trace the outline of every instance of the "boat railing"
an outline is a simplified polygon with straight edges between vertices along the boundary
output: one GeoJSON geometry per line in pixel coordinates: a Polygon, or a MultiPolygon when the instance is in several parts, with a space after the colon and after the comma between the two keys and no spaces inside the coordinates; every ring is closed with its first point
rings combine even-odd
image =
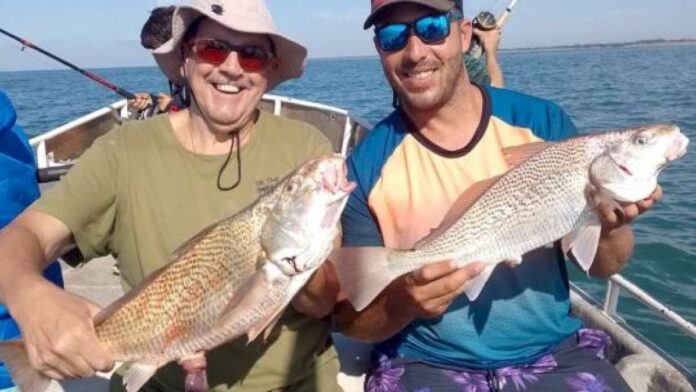
{"type": "Polygon", "coordinates": [[[88,122],[99,118],[110,113],[114,114],[116,118],[127,118],[128,114],[127,101],[124,99],[90,113],[65,124],[41,135],[35,137],[30,140],[30,144],[36,151],[37,166],[40,168],[45,168],[58,165],[62,165],[65,163],[56,162],[52,162],[51,155],[46,153],[46,141],[54,137],[88,122]]]}
{"type": "Polygon", "coordinates": [[[350,136],[353,129],[353,122],[347,110],[342,109],[309,101],[289,97],[270,94],[264,94],[263,100],[273,102],[273,113],[276,115],[281,115],[283,106],[287,104],[294,104],[308,108],[317,109],[326,113],[331,113],[346,117],[343,126],[343,132],[341,136],[341,143],[339,151],[341,154],[346,155],[349,146],[350,136]]]}
{"type": "Polygon", "coordinates": [[[608,279],[606,292],[603,304],[602,311],[605,314],[612,320],[617,320],[621,318],[617,311],[621,290],[624,289],[634,298],[665,319],[692,338],[696,339],[696,326],[674,311],[667,306],[657,300],[637,285],[619,274],[616,274],[608,279]]]}

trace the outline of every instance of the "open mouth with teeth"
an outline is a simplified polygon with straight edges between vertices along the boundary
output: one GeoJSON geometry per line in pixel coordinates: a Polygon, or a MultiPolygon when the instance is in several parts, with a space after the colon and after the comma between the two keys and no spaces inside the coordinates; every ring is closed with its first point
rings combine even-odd
{"type": "Polygon", "coordinates": [[[213,84],[216,89],[217,90],[221,92],[231,94],[235,94],[241,91],[241,88],[235,85],[229,84],[213,84]]]}
{"type": "Polygon", "coordinates": [[[410,79],[417,79],[415,80],[425,79],[434,74],[435,70],[434,69],[430,69],[428,70],[415,70],[403,73],[403,77],[410,79]]]}

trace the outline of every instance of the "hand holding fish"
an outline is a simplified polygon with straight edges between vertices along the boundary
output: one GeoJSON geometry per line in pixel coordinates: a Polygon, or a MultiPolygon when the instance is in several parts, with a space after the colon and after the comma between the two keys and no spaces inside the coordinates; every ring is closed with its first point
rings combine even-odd
{"type": "Polygon", "coordinates": [[[32,283],[31,289],[23,290],[22,301],[32,306],[21,306],[16,309],[23,309],[13,314],[21,327],[26,346],[29,361],[33,367],[47,376],[55,379],[88,377],[92,376],[98,371],[108,371],[114,366],[114,362],[105,346],[97,338],[92,318],[100,311],[99,307],[83,298],[60,289],[46,281],[32,283]]]}
{"type": "Polygon", "coordinates": [[[422,267],[397,279],[392,285],[390,297],[399,299],[393,308],[394,313],[400,313],[410,321],[417,318],[431,318],[439,316],[447,310],[454,298],[462,293],[467,282],[479,274],[484,268],[483,263],[472,263],[460,268],[453,261],[440,261],[422,267]]]}
{"type": "Polygon", "coordinates": [[[598,278],[605,278],[620,272],[629,260],[634,243],[631,224],[636,217],[650,209],[662,196],[662,188],[658,185],[652,193],[647,197],[634,203],[624,202],[618,202],[593,191],[588,191],[587,197],[589,202],[596,209],[601,227],[601,234],[598,241],[596,255],[588,271],[589,275],[598,278]]]}
{"type": "Polygon", "coordinates": [[[588,197],[593,203],[598,212],[598,214],[602,227],[602,232],[609,232],[626,224],[632,223],[635,218],[650,209],[662,196],[662,188],[658,185],[650,195],[644,199],[633,203],[621,203],[611,200],[594,191],[588,192],[588,197]]]}

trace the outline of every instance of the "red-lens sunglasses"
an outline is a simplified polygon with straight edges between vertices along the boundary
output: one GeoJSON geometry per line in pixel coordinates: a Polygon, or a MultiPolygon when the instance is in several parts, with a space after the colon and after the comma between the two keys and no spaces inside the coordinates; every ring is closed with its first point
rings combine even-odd
{"type": "Polygon", "coordinates": [[[263,48],[253,45],[234,45],[220,40],[203,38],[205,39],[196,39],[189,41],[187,45],[195,56],[197,61],[218,65],[224,63],[232,50],[237,53],[240,66],[246,71],[259,71],[265,68],[268,63],[274,56],[272,52],[263,48]]]}

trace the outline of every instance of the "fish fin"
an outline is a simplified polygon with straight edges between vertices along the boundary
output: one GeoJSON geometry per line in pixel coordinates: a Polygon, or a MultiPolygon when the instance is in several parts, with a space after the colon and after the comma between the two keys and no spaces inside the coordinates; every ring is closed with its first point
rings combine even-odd
{"type": "Polygon", "coordinates": [[[123,384],[125,387],[127,392],[136,392],[140,390],[155,373],[161,365],[145,362],[135,362],[128,368],[123,377],[123,384]]]}
{"type": "Polygon", "coordinates": [[[465,287],[464,292],[467,296],[471,302],[475,301],[483,289],[485,285],[489,279],[496,265],[489,265],[483,269],[483,271],[473,278],[467,282],[465,287]]]}
{"type": "Polygon", "coordinates": [[[45,391],[64,391],[58,382],[47,377],[38,371],[34,369],[29,360],[23,341],[19,340],[10,340],[0,343],[0,362],[4,362],[14,382],[18,387],[20,391],[44,392],[45,391]]]}
{"type": "Polygon", "coordinates": [[[334,250],[329,257],[334,264],[341,288],[357,311],[362,310],[372,302],[399,274],[393,272],[390,268],[388,260],[392,250],[381,247],[342,247],[334,250]]]}
{"type": "Polygon", "coordinates": [[[252,275],[246,281],[234,294],[220,314],[217,321],[217,326],[222,326],[226,324],[231,320],[235,319],[239,314],[241,309],[253,308],[259,305],[257,299],[263,297],[269,288],[269,277],[265,274],[263,269],[257,271],[252,275]]]}
{"type": "MultiPolygon", "coordinates": [[[[248,332],[248,341],[250,342],[257,338],[261,331],[263,331],[263,341],[266,343],[275,326],[283,315],[285,310],[297,293],[307,282],[318,268],[318,267],[303,272],[291,278],[289,284],[287,291],[288,293],[286,301],[277,307],[275,311],[267,317],[260,320],[261,321],[248,332]]],[[[268,275],[273,274],[266,269],[273,268],[269,265],[265,265],[264,269],[268,275]]]]}
{"type": "Polygon", "coordinates": [[[283,314],[284,309],[285,311],[285,306],[280,306],[274,313],[257,324],[247,332],[248,344],[255,340],[263,330],[263,340],[265,344],[271,332],[283,314]]]}
{"type": "Polygon", "coordinates": [[[532,157],[555,143],[551,142],[533,142],[516,146],[504,148],[502,152],[507,162],[510,169],[520,165],[532,157]]]}
{"type": "Polygon", "coordinates": [[[477,182],[468,187],[463,193],[458,196],[457,200],[452,204],[439,225],[435,228],[426,236],[417,242],[414,246],[417,250],[432,239],[441,235],[459,220],[468,210],[493,184],[499,180],[501,176],[495,176],[490,178],[477,182]]]}
{"type": "Polygon", "coordinates": [[[563,252],[575,261],[583,271],[588,272],[592,264],[596,254],[601,233],[601,225],[598,219],[597,220],[589,222],[577,230],[569,234],[562,238],[561,243],[563,252]]]}

